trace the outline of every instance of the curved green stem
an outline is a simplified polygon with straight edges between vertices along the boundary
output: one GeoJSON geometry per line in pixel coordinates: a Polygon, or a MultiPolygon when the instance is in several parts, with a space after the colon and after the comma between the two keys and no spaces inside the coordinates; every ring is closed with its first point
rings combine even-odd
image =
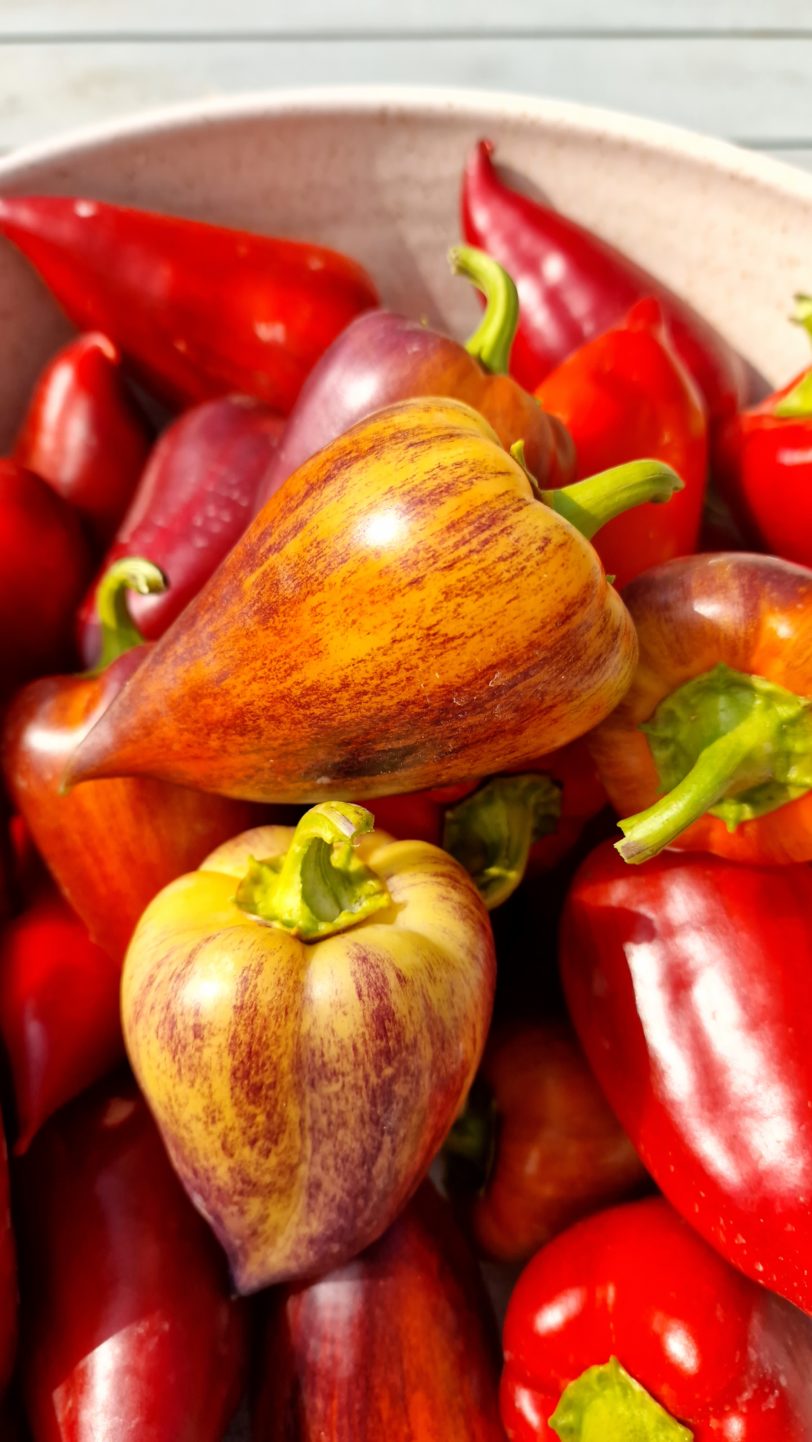
{"type": "Polygon", "coordinates": [[[555,831],[559,819],[561,802],[560,788],[545,774],[526,773],[493,778],[445,813],[443,845],[470,873],[489,911],[503,904],[523,880],[532,843],[555,831]]]}
{"type": "Polygon", "coordinates": [[[144,642],[144,638],[130,616],[128,604],[128,591],[134,591],[142,595],[163,593],[167,586],[166,577],[156,565],[144,558],[128,557],[112,563],[97,588],[96,607],[101,630],[101,647],[96,672],[102,671],[121,655],[144,642]]]}
{"type": "Polygon", "coordinates": [[[572,524],[588,539],[592,538],[603,525],[632,508],[645,503],[665,503],[684,488],[684,483],[673,469],[660,461],[645,459],[609,469],[560,489],[540,491],[540,496],[543,501],[572,524]]]}
{"type": "Polygon", "coordinates": [[[615,846],[626,862],[640,863],[653,857],[708,811],[725,821],[729,829],[774,810],[812,789],[812,708],[809,701],[759,677],[739,673],[722,664],[682,686],[660,704],[651,722],[643,726],[666,794],[648,808],[618,823],[625,838],[615,846]]]}
{"type": "Polygon", "coordinates": [[[481,250],[468,246],[456,246],[449,251],[449,258],[453,273],[470,279],[486,298],[485,312],[479,325],[464,347],[488,372],[496,374],[507,373],[511,351],[519,320],[519,303],[517,289],[511,277],[497,261],[481,250]]]}
{"type": "Polygon", "coordinates": [[[799,381],[774,407],[773,414],[780,418],[807,418],[812,416],[812,368],[803,375],[799,381]]]}
{"type": "Polygon", "coordinates": [[[608,1362],[588,1368],[564,1390],[558,1405],[549,1420],[549,1425],[562,1442],[691,1442],[693,1433],[677,1421],[612,1357],[608,1362]]]}
{"type": "Polygon", "coordinates": [[[361,836],[373,830],[374,818],[367,810],[353,803],[324,802],[307,811],[297,825],[288,851],[281,857],[266,861],[251,859],[248,872],[239,885],[235,898],[238,906],[254,918],[305,940],[313,940],[343,931],[392,902],[384,881],[363,862],[354,848],[361,836]]]}

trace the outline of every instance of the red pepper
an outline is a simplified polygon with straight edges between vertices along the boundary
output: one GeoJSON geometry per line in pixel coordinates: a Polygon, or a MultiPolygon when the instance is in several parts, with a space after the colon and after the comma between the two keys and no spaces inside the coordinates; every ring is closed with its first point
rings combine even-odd
{"type": "Polygon", "coordinates": [[[572,1016],[588,1058],[608,1098],[652,1175],[677,1209],[732,1263],[812,1314],[812,1214],[807,1201],[812,1192],[812,980],[812,872],[808,866],[760,870],[709,857],[665,853],[640,870],[627,868],[609,844],[596,850],[577,874],[567,899],[561,930],[561,973],[572,1016]]]}
{"type": "Polygon", "coordinates": [[[133,929],[146,905],[168,882],[195,867],[217,845],[253,823],[256,808],[169,784],[128,778],[84,784],[62,795],[61,782],[69,758],[141,661],[145,648],[118,655],[141,640],[127,613],[124,589],[162,585],[161,574],[147,563],[121,561],[111,571],[99,599],[107,645],[102,660],[119,657],[93,674],[41,678],[16,695],[5,720],[3,764],[7,787],[64,896],[84,922],[93,940],[119,962],[123,957],[133,929]]]}
{"type": "Polygon", "coordinates": [[[0,1398],[5,1392],[12,1373],[17,1347],[18,1314],[17,1265],[15,1239],[12,1227],[7,1152],[2,1119],[0,1119],[0,1398]]]}
{"type": "Polygon", "coordinates": [[[48,1117],[114,1068],[124,1058],[119,1009],[120,969],[103,950],[90,940],[86,928],[55,890],[47,885],[24,912],[7,924],[0,933],[0,1034],[13,1081],[17,1128],[15,1152],[22,1153],[48,1117]]]}
{"type": "Polygon", "coordinates": [[[575,442],[578,478],[648,456],[669,463],[685,483],[684,489],[666,509],[649,504],[610,521],[595,537],[595,547],[619,590],[639,573],[673,557],[693,552],[697,546],[707,471],[707,430],[703,400],[671,345],[660,301],[650,298],[637,303],[620,324],[587,342],[560,364],[535,391],[543,409],[563,422],[575,442]]]}
{"type": "Polygon", "coordinates": [[[72,655],[71,632],[74,611],[87,583],[92,561],[76,513],[42,479],[8,459],[0,459],[0,693],[11,689],[14,683],[70,662],[72,655]]]}
{"type": "Polygon", "coordinates": [[[491,1034],[467,1109],[445,1143],[449,1187],[459,1200],[479,1248],[488,1256],[503,1262],[522,1261],[575,1220],[629,1194],[645,1181],[645,1172],[631,1144],[603,1096],[569,1027],[558,1021],[529,1022],[522,1020],[501,1027],[491,1034]]]}
{"type": "Polygon", "coordinates": [[[719,334],[684,301],[605,241],[548,206],[508,187],[492,165],[493,144],[481,140],[469,157],[463,180],[462,221],[466,241],[490,253],[503,264],[516,282],[521,305],[520,321],[512,358],[512,373],[532,391],[552,369],[587,340],[613,326],[639,299],[653,294],[661,300],[677,353],[698,384],[713,421],[731,413],[745,397],[747,388],[743,364],[719,334]]]}
{"type": "MultiPolygon", "coordinates": [[[[283,419],[250,397],[230,396],[195,406],[167,428],[154,448],[135,495],[105,559],[100,578],[115,561],[127,556],[143,556],[160,568],[169,583],[164,591],[131,596],[130,613],[145,639],[158,639],[205,583],[253,517],[256,491],[272,460],[284,424],[283,419]]],[[[96,663],[100,642],[96,601],[98,578],[83,604],[80,614],[80,645],[87,663],[96,663]]]]}
{"type": "Polygon", "coordinates": [[[145,1104],[130,1084],[90,1094],[52,1120],[19,1167],[22,1234],[21,1280],[23,1304],[22,1378],[27,1416],[36,1442],[125,1442],[220,1442],[242,1389],[248,1347],[242,1306],[229,1298],[225,1261],[207,1228],[186,1197],[171,1168],[145,1104]]]}
{"type": "Polygon", "coordinates": [[[181,407],[230,392],[250,394],[287,413],[313,363],[354,316],[378,303],[374,285],[360,264],[322,247],[79,198],[46,196],[0,196],[0,232],[16,245],[36,269],[70,319],[81,329],[101,330],[112,339],[150,390],[181,407]]]}
{"type": "Polygon", "coordinates": [[[589,744],[610,799],[620,816],[624,840],[617,846],[626,861],[643,862],[667,845],[711,852],[754,864],[780,864],[812,858],[812,571],[776,558],[738,552],[674,560],[637,578],[623,593],[639,639],[639,660],[631,686],[614,712],[590,735],[589,744]]]}
{"type": "Polygon", "coordinates": [[[271,1291],[253,1420],[252,1442],[439,1442],[503,1442],[497,1404],[498,1340],[476,1263],[445,1204],[427,1182],[385,1235],[356,1259],[313,1283],[271,1291]]]}
{"type": "MultiPolygon", "coordinates": [[[[720,486],[736,517],[752,541],[779,556],[808,566],[812,565],[812,368],[807,369],[787,384],[750,409],[731,417],[718,436],[716,461],[720,486]]],[[[812,302],[809,297],[799,297],[798,320],[812,330],[812,302]]]]}
{"type": "Polygon", "coordinates": [[[502,1416],[511,1442],[628,1442],[633,1438],[661,1442],[808,1442],[812,1420],[812,1326],[807,1318],[733,1271],[658,1197],[610,1209],[579,1223],[542,1250],[525,1269],[510,1299],[504,1330],[505,1367],[501,1393],[502,1416]]]}
{"type": "Polygon", "coordinates": [[[57,353],[39,377],[14,448],[14,460],[38,474],[78,511],[101,546],[109,542],[132,496],[149,451],[150,439],[146,424],[124,384],[120,351],[103,333],[82,334],[57,353]]]}

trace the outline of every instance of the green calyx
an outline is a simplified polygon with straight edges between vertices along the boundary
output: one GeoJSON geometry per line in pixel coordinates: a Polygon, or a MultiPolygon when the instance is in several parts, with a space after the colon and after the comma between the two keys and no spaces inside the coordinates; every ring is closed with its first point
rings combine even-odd
{"type": "Polygon", "coordinates": [[[373,829],[374,819],[370,812],[353,803],[327,802],[313,807],[298,822],[289,849],[283,856],[263,861],[252,858],[246,875],[240,883],[235,898],[237,905],[251,917],[307,941],[341,932],[392,903],[384,881],[362,861],[356,850],[358,840],[373,829]]]}
{"type": "Polygon", "coordinates": [[[812,417],[812,367],[799,379],[799,382],[773,407],[773,414],[777,417],[784,419],[796,418],[801,419],[812,417]]]}
{"type": "Polygon", "coordinates": [[[684,489],[684,483],[674,470],[660,461],[645,459],[609,469],[565,487],[539,492],[540,499],[562,516],[589,540],[612,519],[639,505],[646,503],[662,504],[670,500],[675,493],[684,489]]]}
{"type": "Polygon", "coordinates": [[[648,1392],[627,1373],[615,1357],[606,1363],[588,1368],[565,1389],[555,1411],[549,1420],[549,1425],[562,1442],[691,1442],[692,1432],[673,1418],[648,1392]]]}
{"type": "Polygon", "coordinates": [[[481,323],[465,345],[467,352],[479,362],[483,369],[492,374],[505,374],[508,370],[510,355],[519,320],[519,303],[517,289],[511,277],[498,262],[484,252],[473,247],[460,245],[450,249],[449,258],[453,274],[464,276],[475,284],[486,298],[486,307],[481,323]]]}
{"type": "Polygon", "coordinates": [[[488,909],[493,910],[507,900],[523,879],[532,843],[555,831],[559,819],[561,802],[560,789],[547,775],[527,773],[493,778],[446,812],[442,846],[461,863],[472,877],[488,909]]]}
{"type": "Polygon", "coordinates": [[[101,632],[100,657],[93,674],[101,672],[121,655],[144,642],[144,638],[130,616],[128,604],[128,592],[134,591],[142,595],[163,593],[167,587],[166,577],[156,565],[144,558],[128,557],[112,563],[97,588],[96,605],[101,632]]]}
{"type": "Polygon", "coordinates": [[[625,837],[616,847],[626,861],[638,863],[653,857],[706,812],[723,820],[731,832],[742,822],[754,819],[806,794],[812,787],[812,702],[758,676],[744,674],[722,664],[684,684],[659,704],[651,720],[641,727],[647,737],[664,794],[654,805],[618,824],[625,837]]]}

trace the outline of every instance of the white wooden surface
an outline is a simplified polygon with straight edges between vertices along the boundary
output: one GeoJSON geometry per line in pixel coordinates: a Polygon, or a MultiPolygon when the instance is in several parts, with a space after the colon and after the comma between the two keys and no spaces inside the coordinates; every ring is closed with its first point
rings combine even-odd
{"type": "Polygon", "coordinates": [[[576,99],[652,116],[750,144],[812,169],[812,12],[798,0],[399,0],[165,0],[0,0],[0,150],[121,113],[176,100],[273,86],[387,81],[487,87],[576,99]]]}

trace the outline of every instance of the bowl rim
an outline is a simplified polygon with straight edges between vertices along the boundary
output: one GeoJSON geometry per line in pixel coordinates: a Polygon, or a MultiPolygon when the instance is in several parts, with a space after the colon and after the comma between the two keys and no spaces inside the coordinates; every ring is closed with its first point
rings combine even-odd
{"type": "Polygon", "coordinates": [[[694,161],[812,203],[812,173],[773,157],[691,129],[613,109],[535,95],[484,89],[370,84],[303,87],[257,90],[188,100],[127,112],[19,147],[0,158],[0,182],[13,181],[27,169],[99,151],[126,140],[143,141],[169,131],[199,130],[222,121],[233,122],[285,115],[316,115],[338,110],[352,116],[381,114],[425,116],[452,114],[494,122],[527,118],[544,122],[552,129],[635,143],[648,150],[694,161]]]}

